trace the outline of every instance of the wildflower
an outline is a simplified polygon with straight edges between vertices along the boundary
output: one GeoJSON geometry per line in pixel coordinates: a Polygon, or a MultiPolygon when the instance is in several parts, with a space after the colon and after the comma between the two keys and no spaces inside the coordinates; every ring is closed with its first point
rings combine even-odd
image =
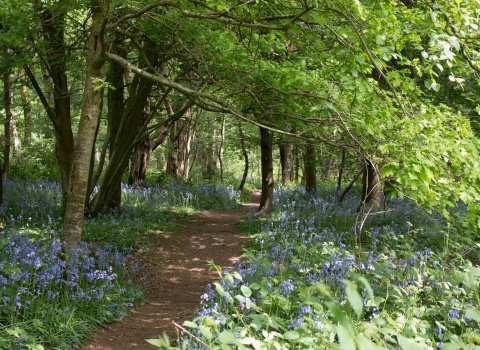
{"type": "Polygon", "coordinates": [[[448,316],[449,320],[458,319],[460,316],[458,310],[452,309],[451,308],[448,312],[448,316]]]}
{"type": "Polygon", "coordinates": [[[280,283],[279,288],[279,290],[281,294],[286,296],[290,294],[294,289],[291,278],[280,283]]]}

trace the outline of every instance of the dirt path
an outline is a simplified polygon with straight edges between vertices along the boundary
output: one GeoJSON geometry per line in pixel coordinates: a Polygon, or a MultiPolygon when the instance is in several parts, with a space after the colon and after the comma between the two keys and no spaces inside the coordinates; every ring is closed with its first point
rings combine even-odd
{"type": "Polygon", "coordinates": [[[146,291],[146,301],[143,306],[133,311],[131,316],[112,325],[100,328],[95,334],[90,344],[81,349],[86,350],[156,349],[144,340],[156,337],[165,332],[172,334],[175,330],[172,320],[179,324],[192,318],[194,310],[198,307],[201,295],[205,292],[206,285],[219,277],[217,273],[209,271],[207,261],[212,260],[223,268],[231,267],[241,256],[241,251],[248,239],[241,235],[235,223],[242,217],[257,207],[259,202],[259,194],[253,194],[251,203],[245,204],[238,210],[207,213],[191,216],[189,221],[171,233],[161,233],[146,236],[145,239],[150,247],[141,252],[141,259],[147,264],[146,273],[147,280],[146,291]]]}

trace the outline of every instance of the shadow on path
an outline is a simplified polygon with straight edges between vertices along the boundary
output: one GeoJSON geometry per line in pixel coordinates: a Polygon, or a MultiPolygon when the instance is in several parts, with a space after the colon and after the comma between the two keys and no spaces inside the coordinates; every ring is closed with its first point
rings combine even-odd
{"type": "Polygon", "coordinates": [[[176,331],[172,321],[180,324],[193,317],[193,313],[199,305],[200,297],[205,291],[206,285],[219,277],[217,273],[210,270],[206,262],[212,260],[223,268],[232,267],[241,257],[242,249],[249,239],[242,235],[236,224],[246,214],[257,209],[260,199],[260,193],[253,193],[251,202],[243,205],[239,210],[212,212],[191,216],[188,221],[171,233],[161,233],[145,236],[144,241],[148,242],[149,247],[140,252],[140,257],[146,265],[146,300],[143,306],[133,310],[131,316],[124,318],[116,323],[97,330],[89,345],[80,349],[85,350],[116,350],[139,349],[156,349],[148,344],[145,339],[156,338],[165,332],[170,334],[176,331]]]}

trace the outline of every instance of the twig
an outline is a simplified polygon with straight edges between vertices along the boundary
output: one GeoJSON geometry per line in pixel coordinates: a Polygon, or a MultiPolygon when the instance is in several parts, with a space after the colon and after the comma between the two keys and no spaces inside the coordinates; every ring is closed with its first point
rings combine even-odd
{"type": "Polygon", "coordinates": [[[190,332],[186,330],[186,329],[179,325],[175,322],[172,319],[172,323],[176,326],[175,327],[179,328],[195,339],[199,342],[205,346],[206,346],[207,349],[211,349],[207,344],[194,335],[190,332]]]}
{"type": "Polygon", "coordinates": [[[179,348],[181,347],[180,340],[180,333],[178,328],[176,328],[177,338],[177,344],[179,348]]]}

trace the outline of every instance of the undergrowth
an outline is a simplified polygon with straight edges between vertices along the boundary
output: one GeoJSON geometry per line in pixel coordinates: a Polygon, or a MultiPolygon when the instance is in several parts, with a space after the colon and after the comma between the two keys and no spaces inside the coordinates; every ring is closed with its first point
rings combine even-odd
{"type": "MultiPolygon", "coordinates": [[[[477,233],[473,229],[459,225],[459,221],[447,222],[435,213],[428,214],[407,199],[388,199],[379,209],[358,208],[358,193],[352,193],[339,205],[336,190],[324,188],[307,195],[300,187],[275,190],[274,211],[269,219],[248,217],[242,221],[242,228],[254,238],[242,261],[233,271],[221,271],[218,266],[212,265],[223,277],[220,281],[208,286],[196,318],[183,324],[180,344],[170,345],[167,338],[151,339],[150,343],[162,349],[336,349],[467,349],[480,348],[479,246],[477,233]]],[[[462,215],[461,207],[452,212],[452,217],[462,215]]]]}
{"type": "Polygon", "coordinates": [[[239,206],[239,194],[230,187],[181,183],[171,183],[133,188],[128,186],[122,186],[122,210],[120,215],[108,212],[85,221],[82,246],[75,252],[66,257],[59,239],[63,223],[60,184],[43,180],[31,181],[30,180],[4,181],[4,199],[0,209],[3,228],[0,232],[0,349],[66,349],[78,347],[91,333],[94,328],[102,324],[110,323],[127,314],[132,306],[141,302],[143,298],[143,291],[132,283],[132,278],[141,268],[141,262],[133,261],[132,256],[141,235],[170,229],[174,224],[174,220],[185,216],[194,210],[230,209],[239,206]]]}

